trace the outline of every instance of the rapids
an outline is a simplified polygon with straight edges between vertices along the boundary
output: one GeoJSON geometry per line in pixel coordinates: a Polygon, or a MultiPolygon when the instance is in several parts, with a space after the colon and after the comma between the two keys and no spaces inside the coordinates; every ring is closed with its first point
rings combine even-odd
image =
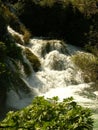
{"type": "MultiPolygon", "coordinates": [[[[26,94],[20,91],[18,96],[18,94],[14,90],[10,90],[7,94],[7,103],[6,101],[7,106],[16,109],[20,109],[28,105],[32,102],[34,92],[36,96],[45,96],[45,98],[49,97],[58,96],[61,102],[64,98],[71,97],[71,95],[74,99],[76,101],[82,106],[91,108],[93,111],[93,116],[95,121],[94,126],[94,130],[98,130],[98,91],[93,90],[93,83],[85,83],[82,76],[82,71],[73,63],[71,59],[72,55],[78,52],[82,52],[85,53],[80,48],[70,45],[65,44],[63,41],[59,40],[47,40],[39,38],[34,38],[30,40],[30,44],[26,46],[28,48],[38,57],[41,63],[41,67],[39,71],[38,72],[34,72],[32,67],[32,75],[28,76],[23,75],[23,79],[27,85],[31,90],[32,95],[26,94]]],[[[28,60],[25,57],[24,60],[28,60]]]]}

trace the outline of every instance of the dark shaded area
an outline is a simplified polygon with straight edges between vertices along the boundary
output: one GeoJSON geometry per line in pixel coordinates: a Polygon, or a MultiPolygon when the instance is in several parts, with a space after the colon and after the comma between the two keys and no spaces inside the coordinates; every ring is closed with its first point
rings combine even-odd
{"type": "Polygon", "coordinates": [[[86,18],[83,13],[82,13],[75,7],[70,3],[67,5],[63,7],[63,4],[58,2],[57,2],[51,6],[42,6],[39,4],[35,4],[34,2],[28,1],[24,1],[26,2],[18,2],[15,6],[17,10],[17,13],[20,19],[25,25],[31,31],[33,36],[41,36],[55,38],[61,38],[65,39],[68,43],[75,44],[81,46],[83,46],[86,41],[85,33],[88,33],[89,31],[90,26],[92,23],[92,21],[91,20],[86,18]]]}
{"type": "Polygon", "coordinates": [[[0,12],[0,41],[2,41],[4,38],[4,36],[7,32],[7,25],[5,20],[3,16],[4,15],[1,15],[3,12],[0,12]]]}
{"type": "MultiPolygon", "coordinates": [[[[1,74],[1,71],[0,73],[0,121],[4,116],[5,118],[6,110],[6,100],[7,96],[6,93],[7,95],[7,91],[9,84],[8,79],[8,75],[5,73],[1,74]]],[[[0,65],[0,67],[1,67],[1,66],[0,65]]]]}

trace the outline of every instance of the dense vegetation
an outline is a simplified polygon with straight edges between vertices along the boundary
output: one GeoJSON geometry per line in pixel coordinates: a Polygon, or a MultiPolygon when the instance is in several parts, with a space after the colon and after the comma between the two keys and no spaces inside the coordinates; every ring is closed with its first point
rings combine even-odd
{"type": "Polygon", "coordinates": [[[78,104],[71,99],[73,98],[64,99],[63,102],[58,102],[58,98],[56,97],[52,98],[54,99],[49,99],[47,100],[43,98],[45,97],[36,97],[33,101],[33,103],[29,106],[20,111],[14,112],[13,111],[8,113],[6,118],[0,123],[0,130],[92,130],[93,128],[93,121],[91,118],[91,112],[89,109],[81,107],[82,106],[76,105],[78,104]]]}
{"type": "Polygon", "coordinates": [[[92,54],[86,53],[78,53],[72,56],[72,58],[73,62],[81,69],[83,73],[83,77],[85,82],[93,82],[91,81],[96,82],[97,82],[98,78],[98,70],[97,72],[98,68],[98,58],[92,54]]]}

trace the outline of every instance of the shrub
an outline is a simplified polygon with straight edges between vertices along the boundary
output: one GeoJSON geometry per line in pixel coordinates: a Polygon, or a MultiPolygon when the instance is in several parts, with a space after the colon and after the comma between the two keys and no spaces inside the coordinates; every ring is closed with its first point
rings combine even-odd
{"type": "Polygon", "coordinates": [[[87,43],[85,46],[85,50],[89,52],[95,54],[93,55],[98,56],[98,30],[97,32],[98,28],[98,25],[94,26],[91,26],[90,29],[89,33],[87,35],[88,42],[87,43]]]}
{"type": "Polygon", "coordinates": [[[64,99],[63,102],[58,102],[57,97],[52,98],[54,99],[49,99],[47,100],[43,98],[45,97],[36,97],[31,105],[27,107],[22,110],[15,112],[10,112],[8,113],[6,118],[0,123],[0,129],[3,130],[23,130],[27,129],[32,130],[93,130],[93,121],[91,117],[91,112],[88,108],[84,108],[78,105],[76,105],[78,104],[71,99],[73,98],[64,99]]]}
{"type": "MultiPolygon", "coordinates": [[[[20,21],[16,14],[14,13],[16,13],[14,8],[12,6],[10,7],[11,6],[8,7],[2,4],[2,9],[1,7],[4,17],[3,15],[4,18],[7,23],[8,24],[16,31],[23,34],[24,36],[24,41],[27,43],[31,35],[30,33],[26,28],[20,21]]],[[[4,24],[4,22],[1,23],[4,24]]]]}
{"type": "MultiPolygon", "coordinates": [[[[9,8],[3,4],[2,5],[1,7],[3,11],[3,15],[5,19],[8,24],[10,23],[12,26],[13,24],[14,23],[16,23],[18,22],[18,17],[12,12],[11,12],[9,8]]],[[[17,25],[15,24],[14,25],[17,25]]],[[[15,27],[16,27],[17,26],[15,26],[15,27]]]]}
{"type": "Polygon", "coordinates": [[[72,59],[77,66],[83,71],[83,76],[85,81],[87,82],[92,81],[96,81],[98,77],[98,72],[95,70],[98,70],[98,60],[93,54],[87,53],[78,53],[74,55],[73,54],[72,59]]]}
{"type": "Polygon", "coordinates": [[[34,71],[38,71],[41,65],[39,60],[37,56],[32,53],[27,47],[25,50],[25,53],[27,58],[30,62],[31,63],[34,70],[34,71]]]}
{"type": "Polygon", "coordinates": [[[95,45],[94,45],[89,44],[85,45],[85,50],[93,54],[98,57],[98,45],[97,44],[95,45]]]}

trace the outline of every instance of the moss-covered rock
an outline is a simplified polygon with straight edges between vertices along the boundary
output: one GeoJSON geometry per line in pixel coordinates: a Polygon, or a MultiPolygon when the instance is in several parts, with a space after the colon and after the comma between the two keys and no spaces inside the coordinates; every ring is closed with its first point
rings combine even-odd
{"type": "Polygon", "coordinates": [[[34,71],[38,71],[39,70],[41,65],[39,60],[37,56],[31,52],[27,47],[25,50],[25,53],[27,58],[30,62],[31,63],[34,70],[34,71]]]}
{"type": "Polygon", "coordinates": [[[24,67],[24,71],[27,76],[29,76],[32,72],[31,67],[28,65],[30,64],[28,64],[24,62],[22,63],[24,67]]]}

